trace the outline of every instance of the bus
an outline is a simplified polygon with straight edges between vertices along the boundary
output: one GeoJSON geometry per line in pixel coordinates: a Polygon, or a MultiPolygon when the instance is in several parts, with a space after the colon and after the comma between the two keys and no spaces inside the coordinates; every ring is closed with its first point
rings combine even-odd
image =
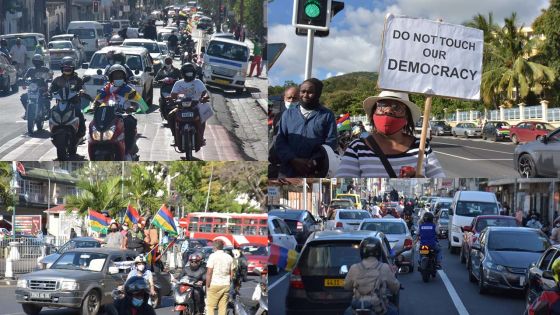
{"type": "Polygon", "coordinates": [[[200,212],[194,212],[187,215],[187,216],[179,220],[179,226],[184,229],[184,234],[189,236],[189,238],[200,238],[213,241],[219,239],[223,240],[227,246],[237,246],[248,243],[261,244],[268,247],[268,237],[267,214],[232,213],[200,212]]]}

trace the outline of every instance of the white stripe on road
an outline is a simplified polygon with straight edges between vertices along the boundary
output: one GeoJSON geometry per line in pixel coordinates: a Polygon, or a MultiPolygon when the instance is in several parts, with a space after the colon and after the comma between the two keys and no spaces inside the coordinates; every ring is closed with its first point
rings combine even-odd
{"type": "Polygon", "coordinates": [[[469,161],[512,161],[512,158],[506,159],[489,159],[491,158],[475,159],[467,158],[460,156],[447,153],[439,151],[434,150],[432,151],[438,153],[436,154],[441,154],[451,156],[457,158],[458,158],[469,161]]]}
{"type": "Polygon", "coordinates": [[[471,146],[464,146],[453,143],[439,142],[439,141],[437,142],[432,142],[430,143],[437,144],[451,145],[456,146],[462,148],[469,148],[486,151],[501,153],[508,154],[512,154],[514,153],[488,149],[471,146]]]}
{"type": "Polygon", "coordinates": [[[469,314],[450,281],[447,276],[443,270],[438,270],[438,273],[442,280],[455,306],[459,314],[460,315],[469,315],[469,314]]]}
{"type": "Polygon", "coordinates": [[[284,280],[284,278],[286,278],[292,273],[286,273],[285,275],[276,280],[273,284],[268,286],[268,290],[271,290],[272,289],[278,284],[284,280]]]}

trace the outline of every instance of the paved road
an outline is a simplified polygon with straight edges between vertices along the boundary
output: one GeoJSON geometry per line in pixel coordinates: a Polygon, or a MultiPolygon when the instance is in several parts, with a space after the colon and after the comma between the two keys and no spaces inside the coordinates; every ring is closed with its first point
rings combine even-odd
{"type": "Polygon", "coordinates": [[[456,138],[449,136],[439,136],[433,138],[431,145],[437,156],[444,170],[447,177],[466,177],[470,178],[479,177],[487,178],[506,177],[517,177],[520,175],[513,169],[513,153],[515,149],[515,145],[510,142],[496,142],[485,140],[478,138],[456,138]]]}
{"type": "MultiPolygon", "coordinates": [[[[466,315],[476,315],[481,314],[504,315],[522,314],[524,310],[524,298],[522,294],[516,294],[508,292],[494,291],[486,295],[479,295],[476,284],[469,282],[465,266],[459,263],[458,255],[452,255],[446,249],[447,241],[442,241],[443,255],[443,270],[439,272],[435,280],[428,283],[423,282],[418,271],[408,274],[399,274],[398,277],[404,287],[400,297],[400,315],[409,315],[440,314],[451,315],[455,314],[466,315]]],[[[270,302],[270,309],[279,310],[274,315],[285,315],[285,298],[288,287],[288,281],[284,273],[274,276],[269,276],[269,294],[274,297],[270,302]]]]}

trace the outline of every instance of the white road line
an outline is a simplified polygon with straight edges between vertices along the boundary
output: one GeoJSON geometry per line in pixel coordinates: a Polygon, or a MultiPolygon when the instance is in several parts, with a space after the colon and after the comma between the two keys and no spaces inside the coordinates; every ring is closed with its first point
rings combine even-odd
{"type": "Polygon", "coordinates": [[[465,307],[456,291],[451,283],[449,279],[443,270],[438,270],[438,274],[439,274],[452,300],[459,314],[460,315],[467,315],[469,314],[465,307]]]}
{"type": "Polygon", "coordinates": [[[458,158],[469,161],[512,161],[512,158],[506,159],[491,159],[487,158],[481,159],[472,159],[447,153],[439,151],[434,150],[432,150],[438,154],[441,154],[451,156],[457,158],[458,158]]]}
{"type": "Polygon", "coordinates": [[[269,290],[273,289],[276,285],[283,281],[285,278],[289,277],[291,273],[287,272],[289,273],[287,273],[283,276],[277,279],[273,284],[268,286],[268,290],[269,290]]]}
{"type": "Polygon", "coordinates": [[[501,153],[508,154],[512,154],[514,153],[501,151],[495,150],[482,148],[470,146],[463,146],[456,144],[452,143],[438,142],[432,142],[435,144],[440,144],[451,145],[456,146],[462,148],[469,148],[486,151],[501,153]]]}

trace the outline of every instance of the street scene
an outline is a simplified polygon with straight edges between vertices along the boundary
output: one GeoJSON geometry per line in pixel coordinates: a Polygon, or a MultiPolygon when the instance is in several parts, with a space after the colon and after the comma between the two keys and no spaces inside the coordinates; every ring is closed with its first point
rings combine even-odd
{"type": "Polygon", "coordinates": [[[436,0],[413,7],[400,1],[378,3],[374,1],[323,1],[299,0],[286,5],[281,1],[271,1],[269,5],[269,44],[284,46],[269,74],[269,130],[271,178],[320,177],[420,177],[492,177],[558,177],[560,150],[558,139],[560,133],[559,78],[557,40],[549,23],[558,19],[556,1],[537,1],[529,5],[521,1],[502,3],[495,1],[477,1],[474,5],[436,0]],[[296,109],[313,112],[304,126],[300,122],[304,116],[296,109]],[[525,73],[519,69],[534,69],[525,73]]]}
{"type": "Polygon", "coordinates": [[[52,161],[57,160],[235,160],[254,161],[266,159],[266,107],[267,71],[262,58],[266,30],[253,20],[255,5],[260,6],[259,15],[262,21],[262,1],[246,1],[247,8],[225,1],[211,0],[180,3],[169,1],[88,1],[75,0],[65,3],[79,9],[66,8],[64,3],[48,2],[44,11],[31,10],[34,14],[21,17],[21,12],[30,8],[12,1],[7,1],[8,11],[1,13],[2,45],[0,52],[0,103],[4,111],[1,119],[0,160],[52,161]],[[120,89],[120,80],[114,85],[109,69],[112,64],[123,64],[126,85],[120,89]],[[94,116],[97,108],[101,111],[117,109],[116,116],[94,116]],[[67,103],[76,109],[69,119],[64,116],[68,111],[67,103]],[[64,94],[64,86],[70,87],[69,94],[64,94]],[[31,111],[25,110],[30,103],[31,111]],[[46,20],[46,24],[35,21],[46,20]]]}
{"type": "Polygon", "coordinates": [[[546,314],[557,314],[551,309],[557,292],[555,276],[559,271],[558,249],[560,197],[560,189],[555,179],[377,179],[334,179],[289,178],[269,180],[268,217],[272,239],[269,262],[269,288],[272,299],[271,308],[282,314],[440,314],[528,314],[539,314],[536,309],[546,314]]]}
{"type": "Polygon", "coordinates": [[[247,315],[267,313],[267,215],[263,211],[267,185],[266,164],[257,162],[176,162],[0,162],[0,188],[3,203],[0,218],[0,314],[126,314],[135,311],[139,314],[215,314],[247,315]]]}

